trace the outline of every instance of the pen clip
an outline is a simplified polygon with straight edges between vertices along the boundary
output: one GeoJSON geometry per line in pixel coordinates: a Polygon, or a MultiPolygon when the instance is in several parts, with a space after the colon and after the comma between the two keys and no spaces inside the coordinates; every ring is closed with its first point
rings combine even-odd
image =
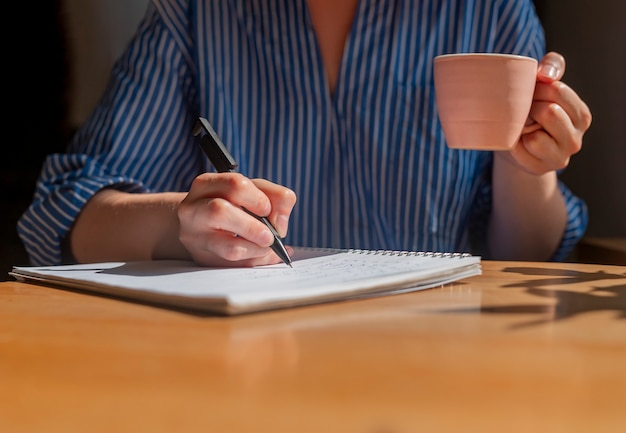
{"type": "Polygon", "coordinates": [[[200,138],[200,145],[207,156],[215,168],[219,172],[231,172],[235,171],[238,165],[206,118],[199,117],[192,131],[193,135],[200,138]]]}

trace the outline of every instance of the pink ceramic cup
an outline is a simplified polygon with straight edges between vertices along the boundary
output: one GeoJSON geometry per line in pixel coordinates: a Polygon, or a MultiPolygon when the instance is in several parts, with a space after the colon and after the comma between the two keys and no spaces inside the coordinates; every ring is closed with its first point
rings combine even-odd
{"type": "Polygon", "coordinates": [[[529,114],[536,81],[537,59],[516,55],[487,53],[441,54],[434,59],[434,77],[436,101],[439,117],[448,146],[457,149],[496,150],[507,150],[512,148],[518,140],[529,114]]]}

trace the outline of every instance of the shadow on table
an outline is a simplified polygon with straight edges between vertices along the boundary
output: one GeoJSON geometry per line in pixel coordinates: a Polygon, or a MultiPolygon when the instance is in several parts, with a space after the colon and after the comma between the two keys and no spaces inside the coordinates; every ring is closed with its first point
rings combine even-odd
{"type": "Polygon", "coordinates": [[[552,313],[549,319],[543,319],[516,326],[521,327],[562,320],[584,313],[596,311],[615,311],[618,319],[626,319],[626,277],[626,273],[622,274],[610,273],[604,271],[586,272],[567,269],[551,269],[527,267],[508,267],[503,269],[504,272],[533,276],[545,276],[545,278],[522,281],[502,286],[506,288],[523,288],[527,293],[541,297],[555,299],[555,304],[550,306],[540,305],[534,305],[503,307],[485,307],[480,310],[485,313],[539,313],[548,310],[552,313]],[[553,289],[554,286],[565,286],[576,283],[587,282],[594,288],[586,292],[553,289]],[[622,283],[606,287],[593,286],[593,282],[605,281],[608,280],[622,280],[622,283]]]}
{"type": "Polygon", "coordinates": [[[520,328],[563,320],[588,312],[603,311],[612,311],[617,313],[617,319],[626,319],[626,273],[621,274],[602,271],[590,272],[576,271],[569,269],[550,269],[530,267],[507,267],[501,270],[504,272],[530,276],[544,276],[544,278],[535,278],[504,285],[503,288],[522,288],[527,293],[543,298],[555,299],[554,303],[549,305],[543,304],[524,304],[505,306],[481,306],[480,312],[486,314],[544,314],[549,313],[549,317],[542,316],[542,318],[514,326],[514,328],[520,328]],[[560,289],[569,285],[582,282],[590,283],[591,290],[584,292],[560,289]],[[593,283],[607,280],[622,280],[617,284],[606,287],[593,285],[593,283]]]}

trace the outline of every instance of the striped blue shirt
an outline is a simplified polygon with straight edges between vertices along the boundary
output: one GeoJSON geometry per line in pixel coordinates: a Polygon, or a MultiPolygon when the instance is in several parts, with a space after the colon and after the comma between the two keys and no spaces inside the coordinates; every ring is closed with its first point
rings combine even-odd
{"type": "MultiPolygon", "coordinates": [[[[491,205],[491,152],[448,149],[437,116],[433,87],[433,59],[437,54],[457,52],[498,52],[528,55],[539,59],[544,53],[544,34],[530,0],[360,0],[348,38],[334,93],[330,93],[306,0],[153,0],[134,38],[113,69],[111,80],[98,106],[70,143],[67,153],[50,155],[43,166],[33,202],[18,222],[18,230],[34,265],[61,263],[61,245],[83,204],[104,186],[130,192],[187,191],[196,175],[212,169],[190,133],[198,115],[208,118],[247,176],[265,178],[293,189],[298,195],[286,243],[292,245],[451,252],[468,251],[487,255],[482,249],[491,205]]],[[[560,183],[568,207],[568,226],[554,260],[564,259],[585,231],[588,216],[585,204],[560,183]]]]}

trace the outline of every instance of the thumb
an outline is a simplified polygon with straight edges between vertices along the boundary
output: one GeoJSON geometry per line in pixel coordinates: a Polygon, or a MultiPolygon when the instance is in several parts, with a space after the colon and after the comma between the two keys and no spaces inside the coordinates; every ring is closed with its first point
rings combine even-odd
{"type": "Polygon", "coordinates": [[[565,70],[565,60],[563,56],[555,52],[548,52],[539,63],[537,77],[539,81],[547,82],[551,82],[560,80],[564,74],[565,70]]]}

